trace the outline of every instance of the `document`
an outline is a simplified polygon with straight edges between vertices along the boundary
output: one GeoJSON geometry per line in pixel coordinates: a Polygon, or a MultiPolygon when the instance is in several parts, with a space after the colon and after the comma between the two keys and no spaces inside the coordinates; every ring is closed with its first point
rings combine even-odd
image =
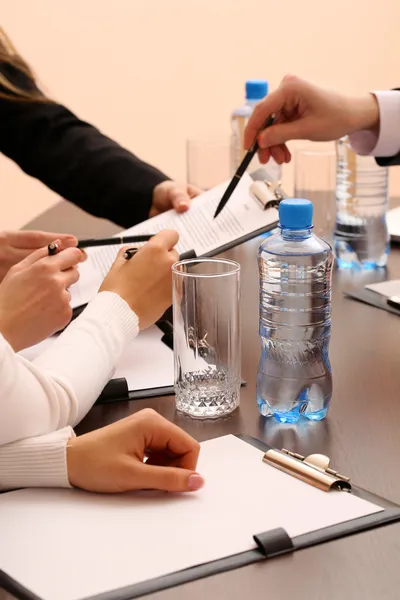
{"type": "MultiPolygon", "coordinates": [[[[222,184],[202,194],[193,200],[190,210],[180,215],[173,209],[150,219],[125,231],[122,235],[148,234],[157,233],[165,229],[176,229],[181,237],[176,248],[179,254],[194,250],[197,256],[212,255],[225,246],[236,243],[255,232],[261,232],[277,221],[277,210],[273,208],[264,210],[249,190],[253,180],[246,172],[229,201],[219,216],[214,220],[214,213],[228,183],[222,184]]],[[[120,247],[120,245],[87,249],[88,260],[79,266],[80,280],[70,288],[72,308],[85,304],[93,298],[116,257],[120,247]]],[[[271,200],[275,197],[271,194],[271,200]]]]}
{"type": "MultiPolygon", "coordinates": [[[[115,495],[90,494],[76,490],[27,489],[0,495],[0,569],[42,600],[80,600],[256,548],[253,536],[282,526],[291,538],[378,512],[383,508],[351,494],[337,491],[324,492],[263,462],[263,452],[235,437],[230,435],[202,443],[198,469],[205,479],[205,487],[197,493],[181,494],[150,492],[115,495]]],[[[121,594],[112,597],[132,597],[121,594]]]]}

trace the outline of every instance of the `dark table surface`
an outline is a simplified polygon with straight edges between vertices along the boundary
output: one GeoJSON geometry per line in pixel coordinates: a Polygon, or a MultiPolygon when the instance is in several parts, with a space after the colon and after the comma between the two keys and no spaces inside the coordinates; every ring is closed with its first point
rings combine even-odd
{"type": "MultiPolygon", "coordinates": [[[[334,272],[332,334],[330,350],[334,384],[332,404],[326,420],[319,423],[300,423],[295,426],[283,425],[261,418],[257,410],[255,395],[256,373],[260,349],[258,334],[258,277],[256,259],[259,238],[231,250],[223,255],[239,262],[242,267],[242,306],[243,378],[249,383],[242,389],[240,408],[228,418],[215,421],[195,421],[175,413],[173,396],[94,407],[77,429],[80,433],[105,425],[148,406],[153,408],[185,429],[200,441],[230,433],[243,433],[253,435],[278,448],[285,447],[302,454],[317,452],[329,455],[336,470],[352,478],[358,485],[400,504],[400,317],[345,297],[342,290],[378,280],[400,278],[400,247],[392,247],[387,270],[374,273],[334,272]]],[[[194,600],[206,598],[300,600],[357,598],[365,600],[400,599],[400,525],[392,525],[267,561],[147,596],[155,600],[178,600],[190,597],[194,600]]],[[[111,234],[119,230],[113,225],[89,217],[66,203],[61,203],[31,223],[28,227],[70,232],[82,236],[111,234]]],[[[297,506],[294,499],[293,508],[301,514],[301,506],[297,506]]],[[[0,592],[0,600],[11,597],[0,592]]]]}

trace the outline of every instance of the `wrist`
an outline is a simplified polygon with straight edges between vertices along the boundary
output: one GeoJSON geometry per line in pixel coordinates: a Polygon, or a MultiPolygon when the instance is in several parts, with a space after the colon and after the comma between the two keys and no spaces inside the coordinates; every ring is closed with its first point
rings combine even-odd
{"type": "Polygon", "coordinates": [[[23,345],[19,344],[17,337],[11,332],[16,328],[11,327],[7,320],[4,316],[0,316],[0,332],[4,339],[5,339],[15,352],[18,352],[23,349],[23,345]]]}
{"type": "Polygon", "coordinates": [[[363,131],[368,130],[374,133],[379,133],[380,117],[378,102],[374,94],[370,93],[360,97],[349,99],[349,108],[350,122],[349,133],[354,133],[358,131],[363,131]]]}

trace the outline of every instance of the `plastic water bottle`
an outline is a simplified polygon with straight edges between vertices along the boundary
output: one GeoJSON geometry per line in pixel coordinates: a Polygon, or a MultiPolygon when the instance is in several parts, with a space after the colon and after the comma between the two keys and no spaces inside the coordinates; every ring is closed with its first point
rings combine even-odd
{"type": "MultiPolygon", "coordinates": [[[[246,151],[244,147],[244,133],[248,120],[252,113],[256,104],[266,96],[268,92],[268,82],[265,80],[248,80],[245,85],[246,95],[246,99],[244,104],[233,111],[231,118],[232,135],[231,140],[231,174],[234,175],[242,160],[246,151]]],[[[265,167],[269,176],[274,181],[281,180],[281,167],[271,158],[265,167]]],[[[263,166],[258,160],[257,156],[255,156],[248,167],[250,173],[263,166]]]]}
{"type": "Polygon", "coordinates": [[[266,239],[259,248],[258,258],[260,281],[260,318],[259,331],[262,348],[257,380],[257,402],[260,413],[264,416],[274,416],[281,423],[295,423],[302,416],[315,421],[323,419],[326,415],[330,404],[332,392],[332,376],[328,353],[331,325],[331,285],[333,261],[333,253],[329,244],[312,233],[313,205],[308,199],[288,199],[281,201],[279,208],[279,233],[266,239]]]}
{"type": "Polygon", "coordinates": [[[336,191],[336,219],[334,235],[334,246],[337,263],[339,268],[375,269],[379,267],[384,267],[387,263],[390,245],[386,217],[388,206],[388,167],[379,167],[372,156],[358,156],[351,147],[348,138],[344,137],[336,142],[337,158],[336,191]]]}

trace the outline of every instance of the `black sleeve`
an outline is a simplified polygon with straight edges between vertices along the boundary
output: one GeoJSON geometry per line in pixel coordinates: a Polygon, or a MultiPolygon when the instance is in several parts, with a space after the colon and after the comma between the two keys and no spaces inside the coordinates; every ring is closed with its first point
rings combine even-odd
{"type": "MultiPolygon", "coordinates": [[[[106,218],[124,227],[129,227],[148,218],[154,186],[168,179],[166,175],[138,158],[101,133],[91,125],[80,120],[64,106],[53,103],[26,102],[0,98],[0,151],[19,165],[24,172],[38,179],[61,196],[96,216],[106,218]]],[[[17,85],[24,81],[24,76],[17,72],[17,85]]],[[[7,77],[14,73],[8,70],[7,77]]],[[[6,67],[0,66],[1,71],[6,67]]]]}
{"type": "MultiPolygon", "coordinates": [[[[379,166],[393,166],[400,165],[400,152],[396,155],[391,157],[378,157],[377,156],[376,161],[379,166]]],[[[394,88],[393,92],[394,91],[400,91],[400,88],[394,88]]]]}

